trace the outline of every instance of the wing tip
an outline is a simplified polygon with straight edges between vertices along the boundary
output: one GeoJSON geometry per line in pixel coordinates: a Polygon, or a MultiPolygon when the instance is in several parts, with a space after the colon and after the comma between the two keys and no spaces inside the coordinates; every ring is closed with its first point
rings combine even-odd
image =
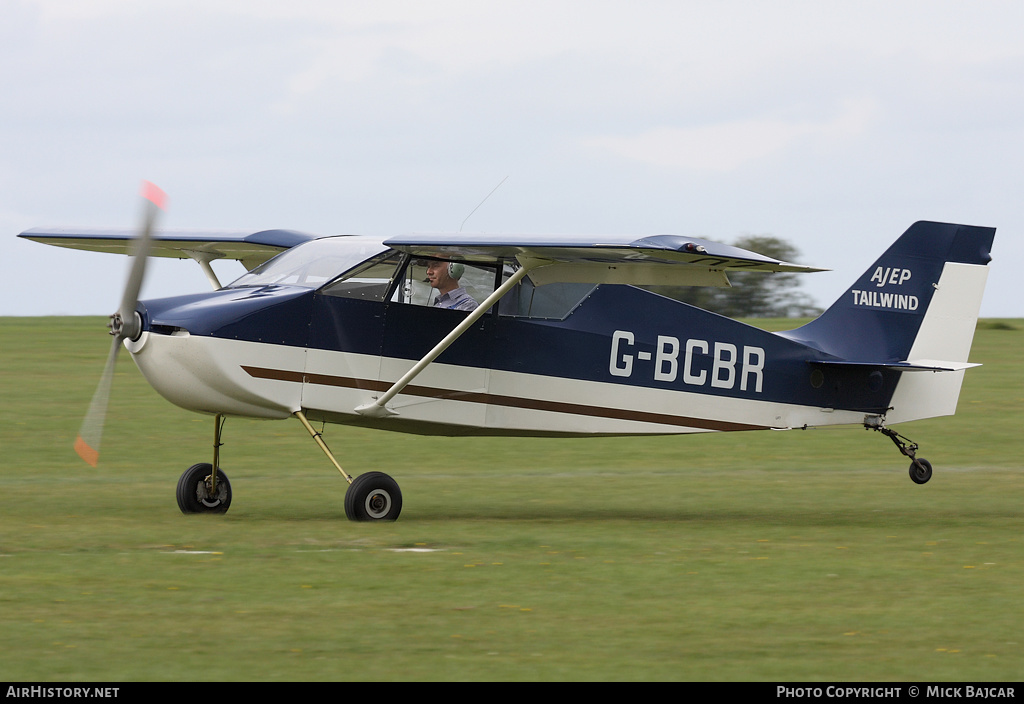
{"type": "Polygon", "coordinates": [[[94,449],[79,435],[74,444],[74,448],[77,454],[86,462],[93,467],[97,466],[99,454],[98,450],[94,449]]]}

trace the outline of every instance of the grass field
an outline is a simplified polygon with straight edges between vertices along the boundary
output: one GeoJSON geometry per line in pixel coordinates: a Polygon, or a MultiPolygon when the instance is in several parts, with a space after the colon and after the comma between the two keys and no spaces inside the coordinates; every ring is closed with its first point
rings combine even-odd
{"type": "Polygon", "coordinates": [[[178,476],[188,465],[211,458],[213,420],[172,407],[151,390],[125,354],[117,377],[98,470],[81,463],[70,447],[102,368],[109,342],[99,318],[0,318],[0,489],[0,681],[495,680],[1018,681],[1024,669],[1024,545],[1021,528],[1024,490],[1024,321],[981,321],[971,356],[985,366],[968,371],[957,416],[898,426],[936,467],[932,482],[918,487],[907,476],[908,462],[885,437],[859,428],[636,439],[443,439],[328,427],[325,437],[349,473],[387,470],[402,484],[406,508],[397,524],[372,525],[348,523],[342,506],[346,485],[297,422],[227,422],[222,461],[235,493],[226,516],[183,516],[173,498],[178,476]]]}

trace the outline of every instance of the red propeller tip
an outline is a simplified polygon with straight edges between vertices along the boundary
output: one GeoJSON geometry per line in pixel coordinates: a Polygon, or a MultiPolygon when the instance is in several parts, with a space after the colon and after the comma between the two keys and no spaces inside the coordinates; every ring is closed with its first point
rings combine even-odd
{"type": "Polygon", "coordinates": [[[166,208],[167,197],[166,193],[156,185],[148,181],[143,181],[142,190],[142,196],[162,210],[166,208]]]}
{"type": "Polygon", "coordinates": [[[91,466],[96,467],[98,462],[99,453],[85,442],[81,436],[77,436],[75,441],[74,448],[78,455],[91,466]]]}

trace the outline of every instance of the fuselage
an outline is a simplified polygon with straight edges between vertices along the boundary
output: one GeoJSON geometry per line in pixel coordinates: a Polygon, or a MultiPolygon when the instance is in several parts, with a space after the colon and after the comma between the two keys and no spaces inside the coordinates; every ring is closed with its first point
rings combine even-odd
{"type": "MultiPolygon", "coordinates": [[[[295,262],[306,244],[289,251],[292,261],[274,271],[275,259],[222,291],[143,302],[144,334],[127,346],[146,378],[167,400],[195,412],[260,418],[284,418],[301,409],[312,419],[423,433],[560,435],[657,434],[798,427],[862,422],[865,415],[886,412],[901,373],[877,372],[869,379],[865,370],[817,367],[836,358],[803,342],[773,334],[632,286],[561,284],[533,287],[528,281],[505,296],[387,405],[394,414],[377,419],[355,411],[384,392],[464,318],[466,312],[432,307],[421,263],[367,239],[339,237],[317,241],[316,272],[307,276],[295,262]]],[[[497,262],[466,275],[467,288],[479,298],[509,273],[497,262]]]]}

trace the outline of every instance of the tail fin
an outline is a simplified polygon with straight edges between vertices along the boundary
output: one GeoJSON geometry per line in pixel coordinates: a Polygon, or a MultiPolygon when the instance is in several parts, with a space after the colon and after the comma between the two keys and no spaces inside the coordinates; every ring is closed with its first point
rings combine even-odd
{"type": "Polygon", "coordinates": [[[954,413],[961,383],[970,350],[987,275],[995,229],[924,221],[913,224],[825,313],[811,323],[782,335],[812,346],[844,362],[905,368],[892,400],[888,422],[897,422],[954,413]],[[939,374],[912,370],[947,370],[939,374]]]}

